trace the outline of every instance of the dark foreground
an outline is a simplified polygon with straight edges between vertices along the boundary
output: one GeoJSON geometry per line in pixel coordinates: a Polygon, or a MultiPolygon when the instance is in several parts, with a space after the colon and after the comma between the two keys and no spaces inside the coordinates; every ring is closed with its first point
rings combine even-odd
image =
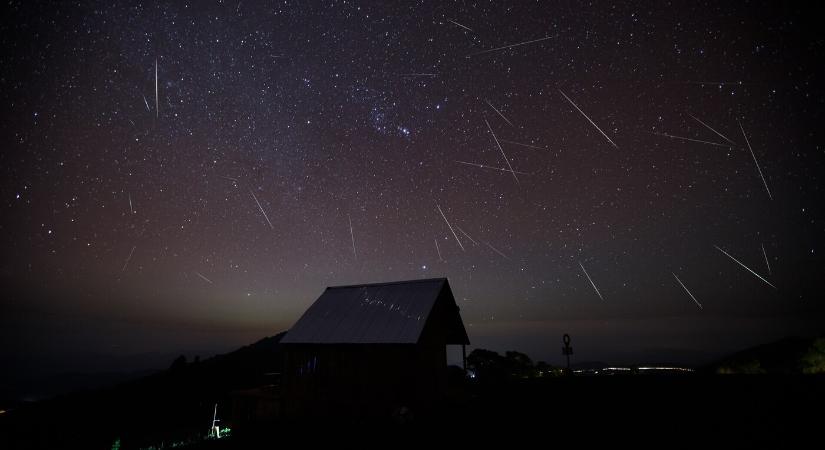
{"type": "MultiPolygon", "coordinates": [[[[185,448],[275,448],[286,442],[311,444],[326,440],[364,442],[390,435],[401,444],[431,437],[461,443],[504,439],[510,442],[568,442],[575,445],[609,444],[625,448],[636,445],[713,446],[724,443],[734,447],[774,444],[787,445],[816,439],[822,426],[825,401],[825,377],[810,375],[726,375],[687,374],[683,375],[633,375],[557,377],[492,383],[452,383],[450,396],[441,407],[429,413],[418,412],[410,416],[360,419],[344,413],[335,417],[297,422],[279,420],[233,428],[231,438],[191,443],[185,448]]],[[[67,403],[63,400],[0,415],[0,448],[111,448],[117,438],[122,449],[170,446],[177,441],[153,434],[152,428],[162,427],[150,416],[138,418],[130,416],[128,404],[99,411],[99,400],[67,403]]],[[[196,434],[208,430],[208,419],[200,429],[185,430],[196,434]]]]}

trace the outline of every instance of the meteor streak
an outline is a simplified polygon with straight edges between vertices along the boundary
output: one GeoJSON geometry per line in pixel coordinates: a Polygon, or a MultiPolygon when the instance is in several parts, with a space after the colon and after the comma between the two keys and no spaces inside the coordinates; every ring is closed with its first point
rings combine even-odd
{"type": "Polygon", "coordinates": [[[688,114],[689,116],[710,130],[730,143],[736,145],[734,142],[711,127],[707,124],[696,117],[690,114],[688,114]]]}
{"type": "Polygon", "coordinates": [[[735,262],[744,268],[752,274],[767,284],[775,289],[777,289],[776,287],[764,278],[748,267],[724,250],[714,244],[714,247],[727,256],[735,262]]]}
{"type": "Polygon", "coordinates": [[[194,271],[195,274],[203,280],[210,284],[214,284],[212,281],[200,273],[196,271],[194,271]]]}
{"type": "Polygon", "coordinates": [[[503,253],[494,247],[489,243],[485,241],[481,241],[486,245],[492,250],[504,258],[509,260],[509,258],[503,253]]]}
{"type": "Polygon", "coordinates": [[[255,201],[261,212],[265,218],[270,227],[270,228],[274,230],[274,227],[264,210],[261,205],[254,193],[250,189],[249,191],[251,195],[255,201]]]}
{"type": "Polygon", "coordinates": [[[519,46],[526,45],[546,40],[551,38],[550,36],[546,37],[528,41],[518,43],[481,51],[467,55],[466,58],[483,54],[507,49],[519,46]]]}
{"type": "Polygon", "coordinates": [[[156,100],[156,118],[159,117],[159,106],[158,85],[158,62],[156,57],[155,72],[155,94],[156,100]]]}
{"type": "Polygon", "coordinates": [[[586,118],[617,150],[618,146],[608,137],[606,133],[605,133],[574,103],[564,92],[559,89],[559,91],[563,97],[586,118]]]}
{"type": "Polygon", "coordinates": [[[355,243],[354,235],[351,218],[349,214],[348,213],[349,226],[351,235],[352,247],[354,256],[357,261],[357,253],[355,243]]]}
{"type": "Polygon", "coordinates": [[[447,21],[448,21],[455,25],[467,30],[471,32],[475,32],[473,30],[468,27],[461,24],[451,19],[447,19],[447,21]]]}
{"type": "Polygon", "coordinates": [[[674,139],[694,142],[701,143],[729,148],[731,147],[726,144],[722,144],[709,141],[702,140],[684,137],[672,135],[667,133],[652,132],[652,134],[669,138],[674,139]]]}
{"type": "Polygon", "coordinates": [[[703,307],[702,304],[698,302],[696,298],[693,295],[682,282],[675,273],[671,272],[676,280],[687,293],[690,297],[696,304],[699,308],[700,310],[704,308],[703,307]]]}
{"type": "Polygon", "coordinates": [[[518,184],[520,184],[515,172],[512,167],[509,160],[503,150],[495,134],[491,128],[487,120],[484,119],[486,125],[488,129],[492,135],[497,145],[509,168],[511,173],[518,184]]]}
{"type": "Polygon", "coordinates": [[[736,120],[739,125],[755,164],[761,179],[762,179],[763,183],[768,195],[770,200],[772,200],[772,195],[769,189],[765,178],[762,172],[751,146],[743,128],[740,121],[736,120]]]}
{"type": "Polygon", "coordinates": [[[602,295],[589,275],[584,267],[580,261],[579,265],[597,294],[600,298],[603,302],[604,300],[603,296],[602,295]]]}
{"type": "MultiPolygon", "coordinates": [[[[514,172],[508,169],[496,167],[477,163],[468,162],[457,160],[455,162],[467,165],[494,170],[506,172],[514,172]]],[[[528,173],[515,171],[514,173],[528,175],[528,173]]]]}
{"type": "Polygon", "coordinates": [[[490,108],[492,108],[503,120],[507,122],[510,126],[515,127],[515,125],[487,100],[485,98],[485,101],[490,108]]]}
{"type": "Polygon", "coordinates": [[[132,257],[134,251],[136,247],[134,245],[131,249],[129,254],[122,268],[122,272],[126,272],[125,271],[132,257]]]}
{"type": "Polygon", "coordinates": [[[450,230],[462,251],[466,251],[465,250],[461,242],[457,236],[449,222],[441,209],[439,205],[436,206],[438,210],[445,222],[448,226],[450,230]]]}

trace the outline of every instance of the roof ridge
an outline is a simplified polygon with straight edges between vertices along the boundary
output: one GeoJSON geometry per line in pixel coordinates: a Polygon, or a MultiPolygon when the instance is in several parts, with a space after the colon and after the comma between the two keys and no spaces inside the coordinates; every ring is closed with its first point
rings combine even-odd
{"type": "Polygon", "coordinates": [[[443,339],[466,342],[466,332],[460,322],[457,308],[438,307],[440,301],[455,302],[447,278],[418,279],[327,288],[304,313],[281,341],[282,344],[379,344],[415,344],[421,342],[422,336],[439,342],[443,339]],[[452,328],[443,337],[437,332],[424,332],[434,326],[452,328]],[[432,317],[436,312],[447,319],[433,322],[432,317]],[[448,317],[455,314],[458,319],[448,317]]]}
{"type": "Polygon", "coordinates": [[[333,286],[329,286],[325,289],[357,288],[362,287],[371,287],[391,285],[408,284],[414,283],[431,282],[439,281],[444,282],[448,281],[446,277],[437,277],[433,278],[405,280],[386,282],[371,283],[361,284],[345,285],[333,286]]]}

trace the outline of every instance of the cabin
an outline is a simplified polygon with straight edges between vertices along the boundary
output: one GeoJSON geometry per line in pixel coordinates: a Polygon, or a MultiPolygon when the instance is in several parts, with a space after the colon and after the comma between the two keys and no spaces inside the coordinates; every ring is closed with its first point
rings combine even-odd
{"type": "Polygon", "coordinates": [[[325,417],[329,418],[390,417],[407,412],[424,414],[445,397],[447,386],[447,345],[469,345],[469,340],[447,279],[438,278],[362,285],[328,287],[280,341],[284,352],[283,389],[284,411],[288,417],[325,417]]]}

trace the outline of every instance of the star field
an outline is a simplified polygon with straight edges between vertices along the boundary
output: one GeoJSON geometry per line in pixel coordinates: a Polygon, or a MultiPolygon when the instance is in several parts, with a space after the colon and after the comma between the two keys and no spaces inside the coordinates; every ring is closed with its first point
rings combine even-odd
{"type": "Polygon", "coordinates": [[[79,318],[84,337],[65,345],[94,346],[100,339],[134,351],[163,347],[141,341],[161,327],[163,346],[210,346],[191,336],[212,329],[243,330],[237,342],[287,329],[327,285],[448,276],[474,345],[517,345],[546,358],[557,357],[556,340],[568,330],[593,349],[626,345],[703,350],[821,329],[823,253],[823,35],[812,22],[815,12],[757,2],[740,5],[630,2],[620,6],[571,2],[468,3],[412,2],[258,2],[249,1],[146,4],[11,2],[3,15],[0,90],[4,107],[0,189],[3,303],[15,322],[10,339],[26,342],[42,315],[79,318]],[[98,320],[128,323],[129,333],[93,325],[98,320]]]}

